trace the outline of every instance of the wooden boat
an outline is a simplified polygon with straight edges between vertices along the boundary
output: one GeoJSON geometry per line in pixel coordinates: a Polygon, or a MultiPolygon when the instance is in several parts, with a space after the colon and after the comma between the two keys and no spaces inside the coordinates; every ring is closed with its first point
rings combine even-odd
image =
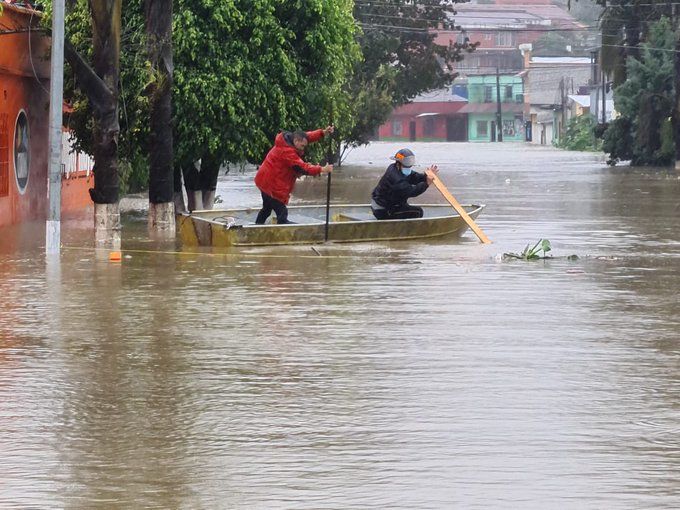
{"type": "MultiPolygon", "coordinates": [[[[212,246],[216,247],[309,244],[324,242],[325,226],[325,205],[320,205],[289,206],[289,218],[294,224],[279,225],[272,223],[257,226],[254,222],[259,209],[206,210],[178,215],[177,220],[180,237],[184,246],[212,246]]],[[[448,205],[417,204],[425,209],[423,219],[375,220],[369,205],[331,205],[328,241],[348,243],[353,242],[404,240],[435,237],[448,235],[460,237],[468,227],[460,215],[448,205]]],[[[485,205],[465,205],[465,209],[474,220],[482,210],[485,205]]]]}

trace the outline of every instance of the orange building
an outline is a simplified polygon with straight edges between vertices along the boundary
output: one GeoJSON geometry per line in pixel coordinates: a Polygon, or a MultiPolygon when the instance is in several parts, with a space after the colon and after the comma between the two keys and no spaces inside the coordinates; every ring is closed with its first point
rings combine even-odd
{"type": "MultiPolygon", "coordinates": [[[[30,8],[0,0],[1,11],[0,16],[0,227],[28,220],[46,219],[48,206],[47,189],[49,82],[49,55],[50,39],[39,29],[40,13],[30,8]]],[[[93,186],[92,161],[85,155],[72,152],[68,134],[65,130],[62,158],[62,215],[82,210],[91,206],[88,189],[93,186]]]]}

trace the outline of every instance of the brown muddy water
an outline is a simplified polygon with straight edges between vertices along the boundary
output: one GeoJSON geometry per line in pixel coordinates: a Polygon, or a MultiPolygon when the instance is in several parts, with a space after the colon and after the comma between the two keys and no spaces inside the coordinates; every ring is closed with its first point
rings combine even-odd
{"type": "MultiPolygon", "coordinates": [[[[363,245],[319,245],[319,257],[309,247],[265,248],[220,252],[192,249],[177,255],[175,245],[149,242],[141,215],[126,216],[123,262],[114,264],[94,255],[89,221],[66,221],[62,237],[66,246],[58,263],[45,264],[43,224],[0,229],[0,508],[288,508],[295,509],[680,508],[680,201],[680,181],[673,171],[605,167],[600,156],[509,144],[412,144],[420,164],[439,163],[443,180],[460,201],[488,204],[477,223],[495,243],[483,247],[470,232],[458,244],[449,239],[363,245]],[[520,250],[542,237],[551,240],[556,259],[536,262],[501,261],[501,253],[520,250]]],[[[364,202],[397,145],[377,143],[353,152],[333,180],[336,202],[364,202]]],[[[259,203],[250,175],[230,174],[220,180],[218,194],[229,207],[259,203]]],[[[325,182],[317,180],[298,185],[297,202],[324,201],[325,182]]],[[[432,188],[421,201],[443,202],[432,188]]]]}

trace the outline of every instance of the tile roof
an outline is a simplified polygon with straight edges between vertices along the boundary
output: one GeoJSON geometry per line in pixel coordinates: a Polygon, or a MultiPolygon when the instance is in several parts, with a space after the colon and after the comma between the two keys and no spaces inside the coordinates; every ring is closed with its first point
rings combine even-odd
{"type": "Polygon", "coordinates": [[[513,28],[534,28],[538,29],[552,27],[573,27],[582,26],[571,14],[560,7],[555,5],[506,5],[484,4],[460,4],[456,7],[456,14],[451,16],[456,24],[467,30],[475,28],[496,28],[500,27],[513,28]]]}

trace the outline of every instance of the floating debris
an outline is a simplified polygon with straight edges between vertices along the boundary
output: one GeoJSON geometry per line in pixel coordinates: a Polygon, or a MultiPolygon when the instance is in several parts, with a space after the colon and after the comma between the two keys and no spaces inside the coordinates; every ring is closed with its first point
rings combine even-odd
{"type": "Polygon", "coordinates": [[[503,259],[536,260],[549,258],[553,257],[545,255],[551,250],[551,242],[547,239],[539,239],[533,247],[529,244],[527,244],[524,250],[519,254],[510,252],[511,253],[503,253],[503,259]],[[543,255],[540,255],[541,251],[543,255]]]}

